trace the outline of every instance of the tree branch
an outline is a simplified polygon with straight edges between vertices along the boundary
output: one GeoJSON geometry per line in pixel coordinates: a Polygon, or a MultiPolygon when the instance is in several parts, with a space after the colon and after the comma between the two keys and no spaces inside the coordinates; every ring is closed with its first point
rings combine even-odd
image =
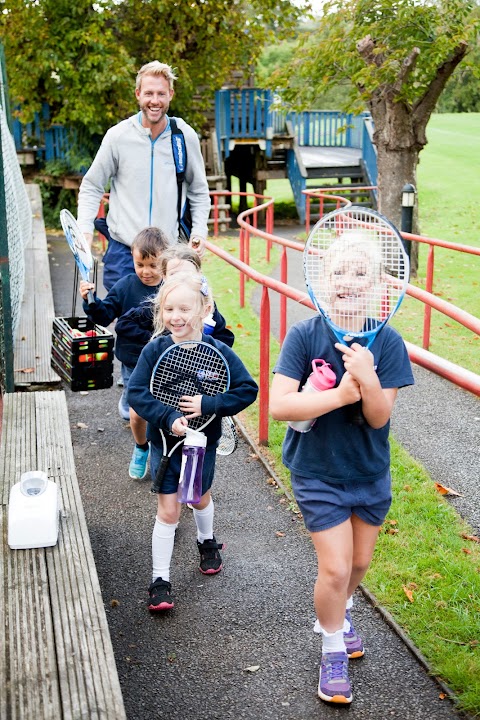
{"type": "Polygon", "coordinates": [[[415,67],[417,59],[420,53],[420,49],[418,47],[414,47],[408,56],[403,62],[399,73],[395,82],[392,86],[392,94],[397,95],[401,90],[403,84],[411,73],[415,67]]]}
{"type": "Polygon", "coordinates": [[[373,64],[378,67],[382,64],[383,60],[383,54],[374,52],[376,45],[376,43],[369,34],[365,37],[356,43],[356,48],[360,56],[364,59],[367,64],[373,64]]]}
{"type": "Polygon", "coordinates": [[[441,65],[439,67],[434,78],[426,90],[424,94],[413,106],[413,113],[421,125],[425,118],[425,127],[447,82],[460,62],[464,59],[469,50],[469,44],[465,41],[461,41],[454,51],[452,56],[441,65]]]}

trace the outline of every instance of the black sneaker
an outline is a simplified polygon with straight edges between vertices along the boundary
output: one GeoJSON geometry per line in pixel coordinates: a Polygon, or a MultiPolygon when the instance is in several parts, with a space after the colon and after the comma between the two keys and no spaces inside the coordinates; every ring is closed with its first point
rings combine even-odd
{"type": "Polygon", "coordinates": [[[220,572],[223,566],[221,557],[219,551],[225,547],[222,543],[217,543],[214,535],[213,538],[206,540],[202,543],[196,542],[201,556],[200,563],[200,571],[204,574],[214,574],[220,572]]]}
{"type": "Polygon", "coordinates": [[[174,602],[171,596],[171,583],[159,577],[149,586],[149,594],[148,609],[153,612],[169,610],[174,607],[174,602]]]}

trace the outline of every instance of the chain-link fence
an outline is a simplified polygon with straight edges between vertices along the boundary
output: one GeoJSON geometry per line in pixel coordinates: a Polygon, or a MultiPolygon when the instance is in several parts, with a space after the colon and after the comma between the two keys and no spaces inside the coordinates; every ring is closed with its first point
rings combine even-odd
{"type": "Polygon", "coordinates": [[[8,121],[8,92],[3,49],[0,45],[1,86],[0,93],[0,238],[0,385],[2,392],[13,390],[13,350],[16,333],[19,324],[25,277],[24,250],[31,237],[32,229],[32,219],[30,206],[8,121]]]}

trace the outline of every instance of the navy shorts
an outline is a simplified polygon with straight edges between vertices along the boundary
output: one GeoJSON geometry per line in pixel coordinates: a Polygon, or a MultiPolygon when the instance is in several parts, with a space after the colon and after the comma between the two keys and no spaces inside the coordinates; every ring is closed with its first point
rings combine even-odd
{"type": "MultiPolygon", "coordinates": [[[[162,494],[172,494],[177,492],[181,468],[182,449],[183,445],[176,449],[170,458],[162,484],[161,491],[162,494]]],[[[206,448],[203,465],[202,476],[202,496],[211,488],[214,478],[216,455],[216,446],[211,446],[206,448]]],[[[150,469],[151,477],[155,478],[162,456],[162,450],[152,443],[150,449],[150,469]]]]}
{"type": "Polygon", "coordinates": [[[292,474],[291,479],[294,495],[303,517],[306,528],[311,532],[323,531],[341,524],[350,518],[354,514],[365,522],[373,526],[380,526],[384,521],[390,507],[392,498],[391,491],[391,476],[389,470],[382,478],[373,482],[351,482],[347,484],[338,484],[328,483],[316,478],[308,478],[292,474]]]}

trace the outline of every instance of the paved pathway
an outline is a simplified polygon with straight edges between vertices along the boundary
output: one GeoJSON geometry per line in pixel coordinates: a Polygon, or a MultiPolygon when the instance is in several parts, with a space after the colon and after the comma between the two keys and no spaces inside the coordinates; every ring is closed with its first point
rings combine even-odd
{"type": "MultiPolygon", "coordinates": [[[[224,572],[211,578],[199,574],[193,518],[187,508],[183,512],[174,553],[172,579],[176,600],[175,610],[164,616],[149,616],[145,603],[150,571],[150,541],[155,509],[148,478],[137,483],[129,478],[127,470],[132,444],[129,428],[116,414],[120,389],[116,387],[83,395],[67,391],[68,403],[78,478],[108,618],[128,720],[154,720],[173,717],[183,720],[318,720],[337,718],[342,709],[325,705],[316,696],[320,642],[312,632],[314,617],[311,598],[315,572],[314,556],[307,533],[271,484],[268,474],[244,440],[231,458],[219,458],[215,483],[216,533],[219,540],[227,543],[224,572]]],[[[440,688],[376,611],[359,593],[354,610],[368,649],[365,658],[351,663],[355,700],[348,710],[350,719],[453,720],[460,717],[449,700],[439,700],[440,688]]],[[[64,238],[50,238],[52,276],[56,313],[70,315],[73,266],[64,238]]]]}

